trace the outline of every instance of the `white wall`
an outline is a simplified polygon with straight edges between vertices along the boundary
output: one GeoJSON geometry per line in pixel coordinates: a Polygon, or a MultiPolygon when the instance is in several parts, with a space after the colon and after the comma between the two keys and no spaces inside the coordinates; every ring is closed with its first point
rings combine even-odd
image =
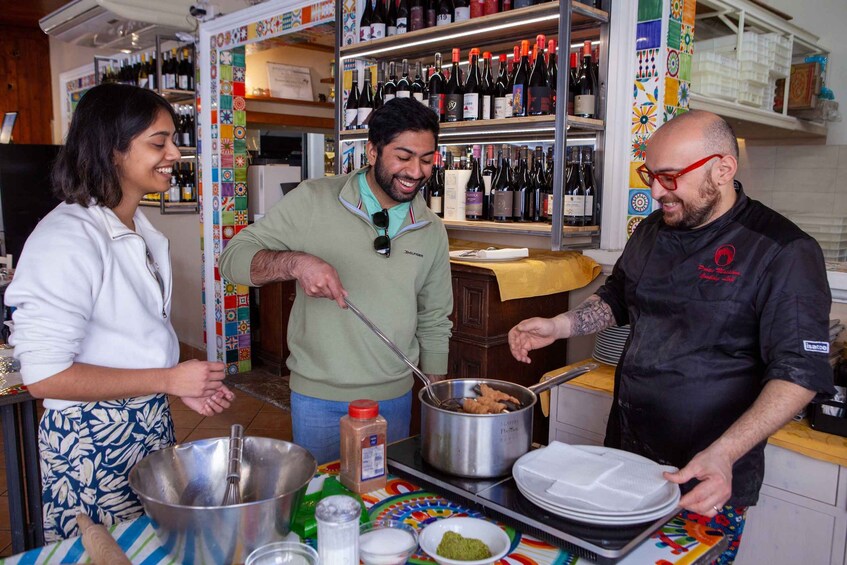
{"type": "MultiPolygon", "coordinates": [[[[334,54],[310,49],[304,49],[291,46],[282,46],[264,50],[246,56],[246,90],[248,94],[252,93],[254,88],[268,89],[267,61],[297,66],[309,66],[313,91],[316,101],[318,94],[324,94],[329,100],[330,84],[320,83],[321,79],[330,78],[330,63],[334,58],[334,54]]],[[[300,108],[301,113],[306,108],[300,108]]]]}

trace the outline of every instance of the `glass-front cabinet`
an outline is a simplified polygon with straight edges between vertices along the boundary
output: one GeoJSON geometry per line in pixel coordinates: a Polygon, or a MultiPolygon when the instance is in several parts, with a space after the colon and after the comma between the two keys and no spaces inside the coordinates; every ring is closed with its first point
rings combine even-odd
{"type": "Polygon", "coordinates": [[[599,247],[609,30],[611,0],[591,4],[565,0],[539,3],[523,0],[498,0],[470,3],[465,0],[377,0],[369,6],[361,0],[354,15],[345,11],[344,3],[336,2],[336,22],[351,22],[355,15],[356,27],[338,25],[337,50],[340,83],[336,85],[337,173],[347,172],[361,166],[369,111],[392,96],[413,96],[440,114],[439,152],[433,176],[423,193],[432,209],[442,215],[452,238],[460,238],[471,233],[532,238],[533,247],[557,250],[599,247]]]}

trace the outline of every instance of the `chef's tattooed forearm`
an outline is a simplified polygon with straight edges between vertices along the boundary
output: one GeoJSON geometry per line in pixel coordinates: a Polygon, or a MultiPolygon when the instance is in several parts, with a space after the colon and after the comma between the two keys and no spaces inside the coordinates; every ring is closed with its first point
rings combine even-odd
{"type": "Polygon", "coordinates": [[[615,320],[610,306],[606,303],[597,295],[592,295],[581,304],[574,309],[564,314],[570,322],[571,329],[570,336],[578,336],[591,334],[615,325],[615,320]]]}

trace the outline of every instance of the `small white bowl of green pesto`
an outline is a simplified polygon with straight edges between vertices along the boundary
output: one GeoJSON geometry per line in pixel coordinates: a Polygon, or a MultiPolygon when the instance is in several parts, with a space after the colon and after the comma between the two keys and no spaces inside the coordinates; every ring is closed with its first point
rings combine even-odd
{"type": "Polygon", "coordinates": [[[427,525],[420,533],[419,542],[421,549],[434,559],[439,565],[486,565],[494,563],[508,553],[511,542],[506,532],[494,523],[486,520],[468,517],[452,517],[435,521],[427,525]]]}

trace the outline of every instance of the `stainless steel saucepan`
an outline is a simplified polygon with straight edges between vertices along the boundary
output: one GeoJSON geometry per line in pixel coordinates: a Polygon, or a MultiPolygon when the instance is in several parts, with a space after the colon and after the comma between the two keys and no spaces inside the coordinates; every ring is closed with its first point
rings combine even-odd
{"type": "Polygon", "coordinates": [[[596,363],[587,363],[555,376],[543,382],[527,387],[512,382],[490,379],[454,379],[432,383],[432,393],[442,402],[452,398],[475,397],[474,387],[483,384],[516,397],[521,405],[518,410],[496,414],[470,414],[442,408],[434,403],[421,391],[418,395],[421,401],[422,419],[421,438],[423,459],[437,469],[448,474],[471,478],[489,478],[508,475],[517,459],[531,448],[533,408],[538,400],[537,394],[571,380],[598,367],[596,363]]]}

